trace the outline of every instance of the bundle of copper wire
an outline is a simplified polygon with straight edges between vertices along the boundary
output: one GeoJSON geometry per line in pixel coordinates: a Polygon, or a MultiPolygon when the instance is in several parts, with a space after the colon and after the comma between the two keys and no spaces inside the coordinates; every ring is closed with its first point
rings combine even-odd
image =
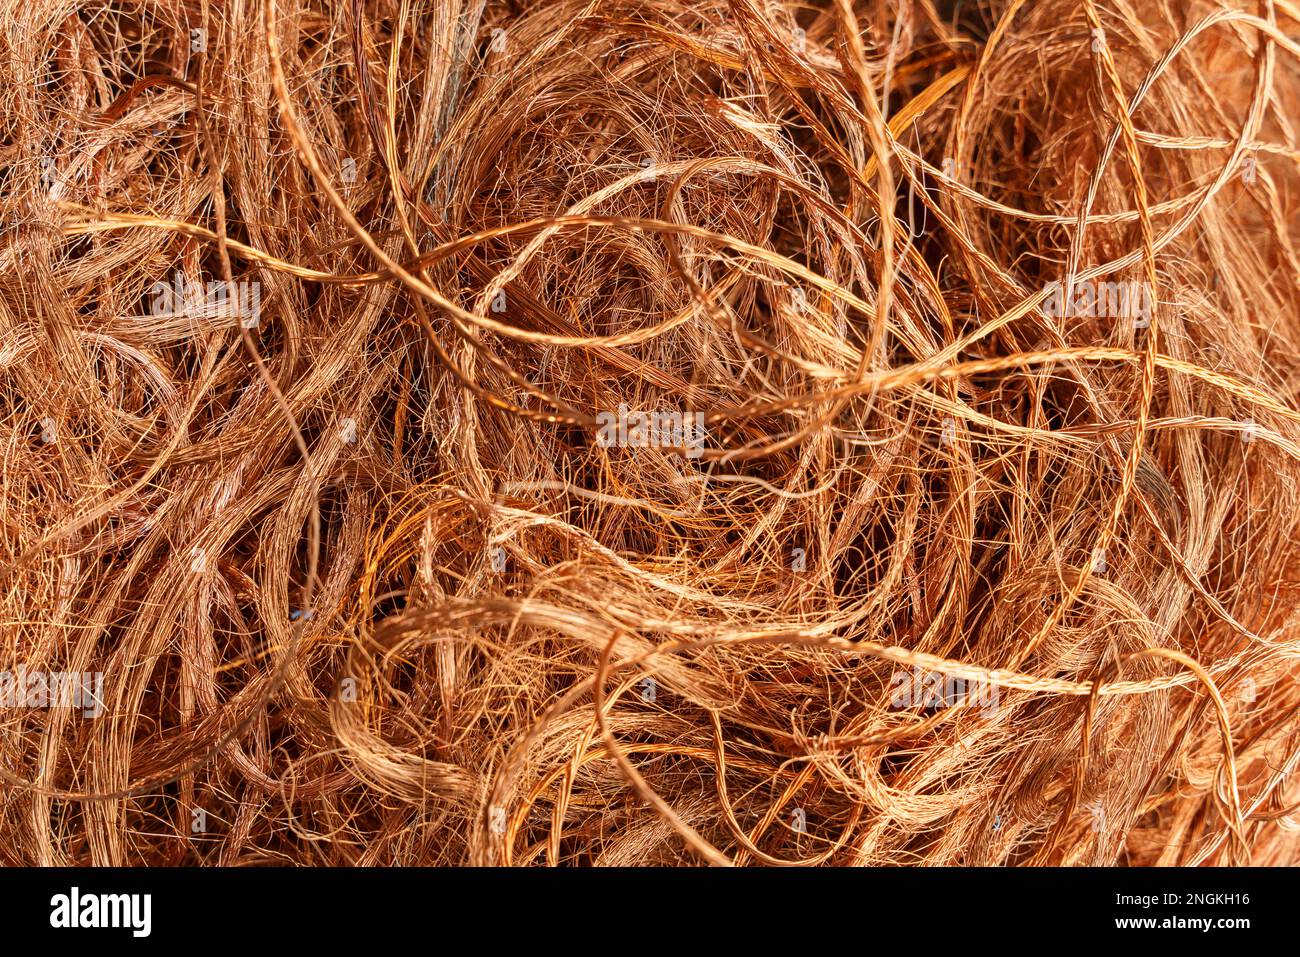
{"type": "Polygon", "coordinates": [[[1292,1],[937,0],[420,0],[36,1],[8,6],[4,31],[0,387],[4,416],[0,860],[30,864],[761,864],[782,865],[1294,863],[1300,855],[1300,622],[1293,610],[1300,587],[1300,11],[1292,1]]]}

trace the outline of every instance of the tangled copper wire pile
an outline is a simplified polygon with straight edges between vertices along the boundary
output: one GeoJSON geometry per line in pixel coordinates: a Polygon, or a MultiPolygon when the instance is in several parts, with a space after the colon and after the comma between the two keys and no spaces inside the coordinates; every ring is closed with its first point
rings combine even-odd
{"type": "Polygon", "coordinates": [[[1300,617],[1300,141],[1300,10],[1294,2],[779,0],[9,1],[0,38],[3,490],[0,860],[30,864],[1283,864],[1300,860],[1300,617]],[[54,693],[57,675],[86,677],[80,709],[54,693]]]}

